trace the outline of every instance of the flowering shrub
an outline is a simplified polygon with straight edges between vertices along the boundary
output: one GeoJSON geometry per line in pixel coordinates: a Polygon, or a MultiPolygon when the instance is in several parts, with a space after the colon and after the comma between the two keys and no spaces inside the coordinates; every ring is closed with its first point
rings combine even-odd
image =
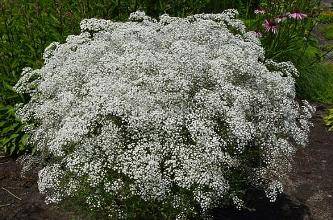
{"type": "Polygon", "coordinates": [[[290,62],[276,63],[272,61],[264,61],[264,51],[254,33],[245,31],[243,23],[235,18],[237,11],[228,10],[220,14],[199,14],[183,18],[162,15],[157,22],[141,12],[132,13],[129,22],[112,22],[108,20],[86,19],[81,22],[81,35],[67,37],[66,43],[53,43],[44,51],[45,65],[40,69],[26,68],[15,88],[18,92],[31,94],[31,100],[19,110],[18,115],[28,125],[26,129],[31,136],[31,141],[45,159],[45,166],[39,173],[39,190],[46,195],[46,203],[56,203],[71,198],[86,203],[90,209],[104,212],[114,218],[137,217],[139,211],[148,213],[155,208],[164,216],[180,218],[204,213],[209,209],[230,201],[242,208],[244,192],[249,186],[264,189],[272,202],[283,189],[283,184],[290,166],[290,160],[298,146],[304,146],[307,141],[312,108],[305,102],[300,106],[295,100],[294,77],[298,72],[290,62]]]}

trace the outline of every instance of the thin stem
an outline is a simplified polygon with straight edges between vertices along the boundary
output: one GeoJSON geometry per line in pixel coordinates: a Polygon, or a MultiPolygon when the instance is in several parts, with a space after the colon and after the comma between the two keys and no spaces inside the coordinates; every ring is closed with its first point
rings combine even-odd
{"type": "Polygon", "coordinates": [[[14,197],[19,200],[23,200],[21,198],[17,196],[13,193],[7,189],[3,187],[1,188],[4,190],[14,197]]]}

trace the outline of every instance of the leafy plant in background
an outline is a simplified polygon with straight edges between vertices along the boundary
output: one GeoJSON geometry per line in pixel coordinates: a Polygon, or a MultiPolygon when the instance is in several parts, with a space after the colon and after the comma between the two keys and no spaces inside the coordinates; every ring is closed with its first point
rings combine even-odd
{"type": "Polygon", "coordinates": [[[328,115],[324,118],[325,123],[328,127],[329,125],[329,130],[332,131],[333,131],[333,109],[329,109],[328,115]]]}
{"type": "Polygon", "coordinates": [[[333,11],[329,10],[330,11],[325,11],[321,12],[319,16],[318,17],[320,23],[327,24],[333,23],[333,11]]]}
{"type": "Polygon", "coordinates": [[[11,155],[16,154],[24,153],[24,152],[32,150],[32,147],[28,145],[28,134],[24,134],[22,131],[23,127],[22,123],[15,117],[16,110],[13,102],[22,102],[23,100],[20,96],[15,93],[10,85],[4,80],[2,80],[2,86],[4,86],[0,88],[1,99],[0,97],[0,148],[3,152],[11,155]]]}
{"type": "Polygon", "coordinates": [[[279,61],[292,61],[300,72],[300,76],[297,80],[297,93],[299,97],[306,98],[310,100],[328,103],[333,103],[333,93],[332,86],[333,82],[332,69],[331,65],[322,63],[325,56],[331,49],[325,48],[326,52],[319,48],[318,43],[312,33],[313,28],[317,25],[318,21],[319,7],[320,1],[315,0],[311,1],[297,0],[285,0],[283,1],[260,1],[260,6],[254,10],[252,16],[248,17],[246,21],[248,27],[257,32],[266,51],[266,57],[279,61]]]}
{"type": "Polygon", "coordinates": [[[261,6],[254,11],[254,17],[246,22],[249,28],[257,32],[265,49],[267,58],[281,61],[285,61],[289,60],[298,66],[301,57],[303,57],[308,47],[316,43],[312,41],[310,34],[317,21],[312,18],[316,16],[317,11],[315,10],[319,3],[319,1],[306,1],[306,3],[301,0],[286,0],[284,1],[261,1],[260,5],[261,6]]]}
{"type": "Polygon", "coordinates": [[[332,64],[326,63],[315,63],[311,65],[308,65],[298,69],[302,74],[296,79],[297,81],[296,88],[299,94],[302,94],[302,97],[312,99],[310,100],[315,100],[319,102],[328,103],[333,103],[333,68],[332,64]]]}
{"type": "Polygon", "coordinates": [[[325,24],[320,26],[319,29],[319,30],[322,34],[326,40],[333,40],[333,23],[331,24],[325,24]]]}
{"type": "MultiPolygon", "coordinates": [[[[1,35],[0,44],[1,51],[0,52],[0,92],[1,96],[0,103],[0,126],[1,130],[0,137],[0,150],[10,154],[19,154],[33,149],[27,144],[28,137],[22,130],[22,125],[19,120],[15,117],[15,107],[16,103],[29,101],[26,98],[17,94],[13,91],[12,87],[17,81],[24,66],[29,66],[37,68],[43,64],[41,57],[44,48],[53,40],[62,40],[62,34],[69,33],[62,29],[65,25],[52,15],[57,13],[57,7],[53,7],[52,11],[50,11],[52,4],[48,1],[37,1],[34,3],[29,3],[26,1],[5,1],[0,2],[0,9],[1,13],[0,20],[0,31],[1,35]],[[44,6],[48,3],[48,7],[44,6]]],[[[70,27],[70,23],[66,23],[67,30],[73,31],[70,27]]]]}

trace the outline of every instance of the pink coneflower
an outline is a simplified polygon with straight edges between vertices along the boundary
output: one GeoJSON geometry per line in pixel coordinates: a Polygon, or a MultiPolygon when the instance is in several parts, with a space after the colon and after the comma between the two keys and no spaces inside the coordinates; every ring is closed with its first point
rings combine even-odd
{"type": "Polygon", "coordinates": [[[274,19],[276,23],[280,23],[286,20],[288,18],[285,16],[279,16],[274,19]]]}
{"type": "Polygon", "coordinates": [[[254,12],[256,14],[265,14],[266,12],[264,9],[259,7],[260,8],[255,9],[254,12]]]}
{"type": "Polygon", "coordinates": [[[301,12],[297,10],[293,12],[289,14],[288,13],[288,17],[296,20],[302,20],[307,17],[307,15],[303,13],[301,13],[301,12]]]}
{"type": "Polygon", "coordinates": [[[275,34],[276,33],[277,33],[278,26],[276,22],[269,20],[266,19],[263,24],[264,28],[265,28],[266,32],[271,32],[275,34]]]}

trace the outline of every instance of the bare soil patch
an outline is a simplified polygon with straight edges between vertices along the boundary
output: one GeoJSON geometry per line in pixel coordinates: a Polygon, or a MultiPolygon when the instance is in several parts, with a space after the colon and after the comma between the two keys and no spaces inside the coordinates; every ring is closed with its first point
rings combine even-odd
{"type": "Polygon", "coordinates": [[[327,112],[327,106],[318,104],[317,111],[312,120],[314,124],[314,126],[311,131],[310,138],[310,143],[308,147],[300,150],[296,154],[294,170],[291,174],[291,180],[293,184],[293,188],[291,188],[289,194],[290,194],[301,202],[308,206],[310,210],[312,218],[318,220],[324,220],[333,219],[333,132],[329,132],[322,119],[327,112]]]}

